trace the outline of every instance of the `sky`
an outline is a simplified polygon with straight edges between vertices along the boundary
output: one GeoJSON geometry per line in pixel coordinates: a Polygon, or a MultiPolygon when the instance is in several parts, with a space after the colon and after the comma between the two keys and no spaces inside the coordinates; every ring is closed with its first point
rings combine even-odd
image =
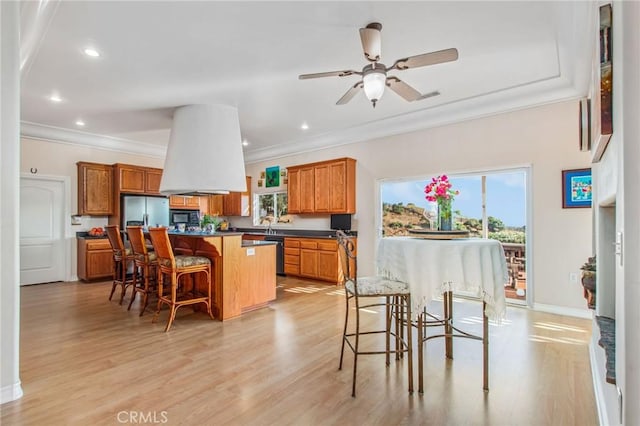
{"type": "MultiPolygon", "coordinates": [[[[505,225],[517,227],[526,225],[526,204],[525,171],[487,174],[487,214],[502,220],[505,225]]],[[[396,204],[401,202],[405,205],[412,203],[420,207],[435,210],[435,203],[428,203],[425,198],[424,189],[430,178],[421,180],[385,182],[381,185],[381,198],[384,203],[396,204]]],[[[453,210],[459,210],[463,216],[471,218],[482,219],[481,175],[473,176],[450,177],[454,190],[459,190],[460,194],[454,198],[453,210]]]]}

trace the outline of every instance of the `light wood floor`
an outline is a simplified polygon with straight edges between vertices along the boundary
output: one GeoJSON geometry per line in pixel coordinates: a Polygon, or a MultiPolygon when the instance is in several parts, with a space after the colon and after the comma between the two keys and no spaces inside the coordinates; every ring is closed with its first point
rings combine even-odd
{"type": "MultiPolygon", "coordinates": [[[[427,346],[425,395],[407,393],[406,360],[385,367],[383,356],[362,357],[359,366],[357,398],[350,398],[353,354],[346,352],[344,370],[337,371],[345,298],[338,287],[279,277],[278,300],[265,308],[224,323],[210,320],[206,315],[182,307],[170,333],[164,333],[166,310],[157,324],[151,324],[152,312],[138,318],[137,302],[131,310],[107,300],[111,283],[62,283],[22,287],[21,376],[24,398],[1,406],[2,425],[106,425],[139,422],[141,413],[147,423],[193,425],[523,425],[594,425],[598,422],[590,371],[588,349],[591,321],[510,308],[503,324],[490,326],[490,392],[482,392],[481,342],[459,339],[454,342],[454,361],[445,359],[442,339],[431,340],[427,346]]],[[[462,300],[453,305],[459,325],[480,333],[480,303],[462,300]]],[[[380,315],[372,312],[364,322],[380,323],[380,315]]]]}

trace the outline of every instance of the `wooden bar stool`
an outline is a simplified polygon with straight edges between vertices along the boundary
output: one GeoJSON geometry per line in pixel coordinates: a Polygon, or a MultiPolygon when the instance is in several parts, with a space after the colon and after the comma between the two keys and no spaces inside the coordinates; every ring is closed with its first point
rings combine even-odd
{"type": "Polygon", "coordinates": [[[158,286],[158,300],[157,309],[152,322],[157,320],[162,304],[167,304],[171,308],[165,332],[169,330],[175,318],[177,309],[182,306],[204,303],[208,314],[213,320],[212,306],[211,260],[203,256],[196,256],[180,255],[174,256],[168,234],[167,228],[149,228],[149,233],[156,253],[158,264],[158,272],[157,276],[158,286]],[[207,290],[206,294],[198,293],[195,279],[192,279],[191,290],[187,292],[184,278],[180,284],[180,278],[186,275],[202,273],[206,274],[207,290]],[[164,277],[169,277],[170,291],[165,295],[163,291],[164,277]]]}
{"type": "Polygon", "coordinates": [[[142,307],[140,311],[140,316],[143,315],[147,307],[149,294],[155,291],[157,286],[157,257],[155,251],[149,250],[145,241],[143,230],[143,226],[127,226],[127,232],[134,258],[136,272],[133,278],[133,294],[127,310],[130,310],[137,293],[141,293],[142,299],[142,307]]]}
{"type": "Polygon", "coordinates": [[[110,301],[117,286],[121,286],[121,294],[119,303],[122,304],[127,288],[133,285],[135,274],[127,274],[128,265],[134,260],[134,255],[130,248],[126,248],[122,240],[119,229],[117,225],[110,225],[105,227],[107,235],[113,251],[114,266],[113,271],[113,283],[109,298],[110,301]]]}

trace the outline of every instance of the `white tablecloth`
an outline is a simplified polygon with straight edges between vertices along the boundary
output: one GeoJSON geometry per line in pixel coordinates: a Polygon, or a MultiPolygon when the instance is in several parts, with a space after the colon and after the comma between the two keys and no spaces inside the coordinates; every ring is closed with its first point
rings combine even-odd
{"type": "Polygon", "coordinates": [[[504,287],[508,280],[507,267],[503,247],[499,241],[479,238],[444,240],[432,240],[408,237],[381,238],[378,250],[377,259],[378,273],[389,278],[405,282],[410,286],[413,314],[417,315],[434,297],[448,290],[462,290],[471,292],[485,301],[487,318],[499,320],[504,318],[506,309],[504,287]]]}

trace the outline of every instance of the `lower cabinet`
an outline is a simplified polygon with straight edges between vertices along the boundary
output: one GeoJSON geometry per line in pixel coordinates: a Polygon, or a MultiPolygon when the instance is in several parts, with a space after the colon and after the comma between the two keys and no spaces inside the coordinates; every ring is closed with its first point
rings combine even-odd
{"type": "Polygon", "coordinates": [[[92,280],[104,278],[111,278],[113,274],[113,252],[108,239],[90,239],[78,238],[78,259],[77,264],[78,268],[77,273],[80,280],[92,280]]]}
{"type": "Polygon", "coordinates": [[[284,273],[287,275],[300,276],[300,240],[292,238],[285,238],[284,247],[284,273]]]}
{"type": "Polygon", "coordinates": [[[331,282],[337,284],[341,282],[342,276],[342,269],[339,255],[337,239],[291,238],[285,238],[285,250],[284,252],[285,274],[290,275],[331,282]]]}

